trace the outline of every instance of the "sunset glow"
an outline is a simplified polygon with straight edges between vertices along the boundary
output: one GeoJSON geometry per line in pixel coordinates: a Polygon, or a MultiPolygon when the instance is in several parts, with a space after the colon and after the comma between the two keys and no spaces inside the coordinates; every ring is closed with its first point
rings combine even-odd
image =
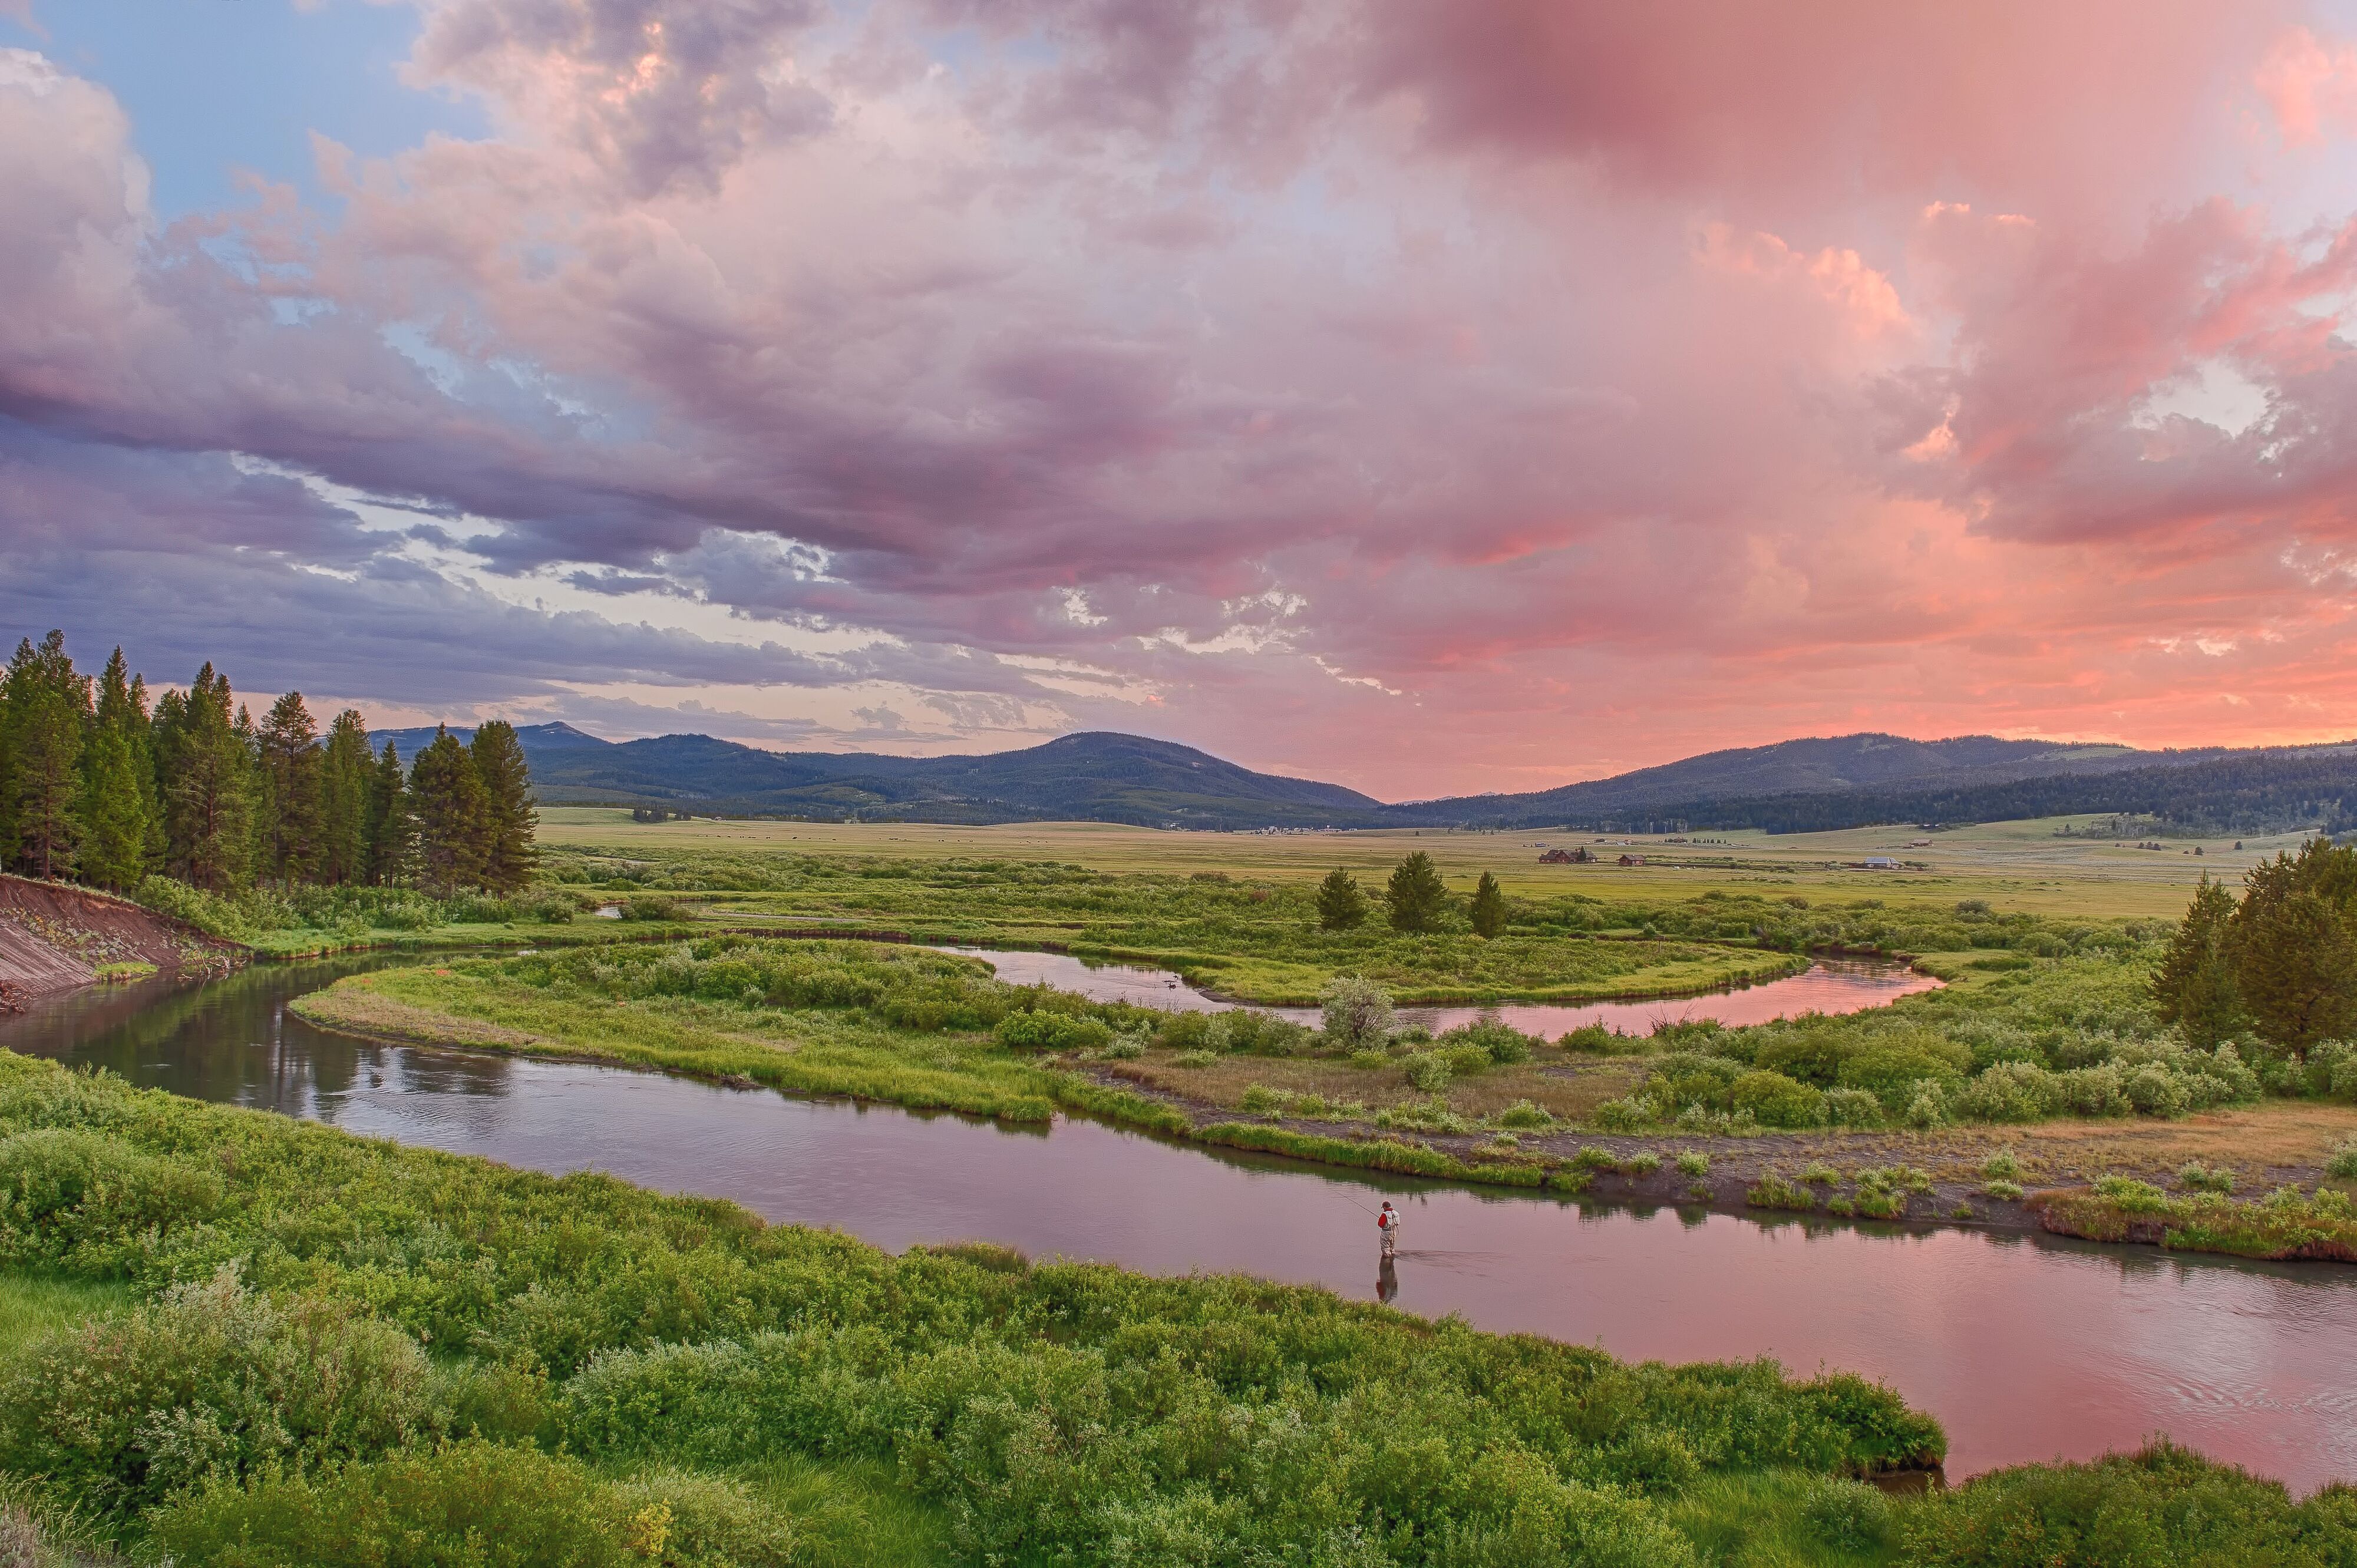
{"type": "Polygon", "coordinates": [[[1143,733],[1392,799],[1548,787],[1718,748],[1865,729],[2191,745],[2315,742],[2357,734],[2357,14],[2329,5],[1695,5],[1678,11],[1519,0],[242,0],[160,25],[135,0],[0,0],[0,605],[14,635],[62,626],[87,664],[117,641],[152,681],[219,659],[243,693],[307,682],[314,712],[358,703],[374,724],[561,717],[608,737],[694,731],[771,745],[922,753],[1002,749],[1085,728],[1143,733]]]}

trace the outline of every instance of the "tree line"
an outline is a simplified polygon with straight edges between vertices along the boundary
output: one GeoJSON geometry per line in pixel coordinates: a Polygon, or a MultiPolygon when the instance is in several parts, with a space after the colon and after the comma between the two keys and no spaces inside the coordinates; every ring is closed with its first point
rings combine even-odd
{"type": "Polygon", "coordinates": [[[152,874],[227,896],[261,885],[414,885],[439,897],[467,887],[509,893],[530,880],[537,858],[528,768],[513,726],[500,720],[480,725],[468,745],[441,729],[405,770],[392,742],[374,751],[361,714],[350,708],[335,715],[323,736],[299,692],[279,697],[258,722],[234,699],[229,681],[208,661],[186,690],[168,689],[152,701],[143,675],[129,671],[119,646],[97,677],[77,670],[59,630],[37,644],[24,639],[0,678],[0,865],[26,875],[130,892],[152,874]]]}
{"type": "Polygon", "coordinates": [[[2357,1038],[2357,850],[2317,837],[2295,855],[2280,854],[2250,869],[2240,898],[2204,875],[2179,929],[2155,973],[2154,991],[2161,1014],[2197,1045],[2210,1046],[2248,1030],[2299,1057],[2323,1040],[2357,1038]]]}
{"type": "MultiPolygon", "coordinates": [[[[1429,854],[1418,850],[1405,857],[1394,870],[1379,897],[1390,928],[1405,934],[1427,934],[1443,929],[1454,902],[1429,854]]],[[[1337,868],[1321,882],[1315,901],[1322,929],[1341,930],[1356,928],[1366,920],[1377,900],[1370,900],[1348,870],[1337,868]]],[[[1475,933],[1486,940],[1496,938],[1506,929],[1508,909],[1501,886],[1492,873],[1484,870],[1467,905],[1467,916],[1475,933]]]]}

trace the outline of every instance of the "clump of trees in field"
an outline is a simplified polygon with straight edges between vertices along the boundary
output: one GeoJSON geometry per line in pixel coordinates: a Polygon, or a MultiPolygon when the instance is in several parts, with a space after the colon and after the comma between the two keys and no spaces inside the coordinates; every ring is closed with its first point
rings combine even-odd
{"type": "Polygon", "coordinates": [[[501,721],[480,725],[468,746],[442,730],[405,770],[392,742],[374,751],[361,713],[347,708],[322,733],[299,692],[281,695],[257,721],[209,661],[185,690],[167,690],[152,701],[144,677],[129,671],[118,647],[97,677],[77,670],[59,631],[21,641],[0,681],[0,865],[27,875],[131,892],[155,875],[223,897],[262,886],[414,886],[439,897],[465,889],[511,892],[531,880],[537,856],[528,768],[512,725],[501,721]]]}
{"type": "Polygon", "coordinates": [[[2309,841],[2297,855],[2282,854],[2251,868],[2239,901],[2226,887],[2205,877],[2155,974],[2154,992],[2161,1014],[2196,1044],[2208,1046],[2248,1031],[2300,1057],[2320,1042],[2357,1037],[2357,849],[2319,838],[2309,841]]]}

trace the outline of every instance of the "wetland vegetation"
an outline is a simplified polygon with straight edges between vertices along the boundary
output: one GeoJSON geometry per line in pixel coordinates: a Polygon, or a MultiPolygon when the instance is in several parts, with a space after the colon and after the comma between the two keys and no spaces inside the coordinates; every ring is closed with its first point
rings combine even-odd
{"type": "Polygon", "coordinates": [[[0,1058],[0,1323],[20,1326],[0,1366],[0,1433],[15,1530],[90,1553],[251,1564],[487,1561],[515,1564],[1160,1563],[1758,1565],[2245,1561],[2341,1568],[2357,1534],[2357,1497],[2338,1488],[2297,1503],[2278,1487],[2165,1447],[2097,1466],[2018,1467],[1930,1498],[1889,1497],[1858,1478],[1938,1459],[1940,1429],[1886,1391],[1838,1372],[1796,1380],[1771,1365],[1629,1366],[1595,1350],[1415,1320],[1314,1291],[1231,1277],[1154,1280],[1100,1266],[1039,1265],[986,1245],[914,1250],[898,1258],[834,1234],[763,1223],[723,1202],[659,1197],[595,1175],[550,1178],[0,1058]]]}

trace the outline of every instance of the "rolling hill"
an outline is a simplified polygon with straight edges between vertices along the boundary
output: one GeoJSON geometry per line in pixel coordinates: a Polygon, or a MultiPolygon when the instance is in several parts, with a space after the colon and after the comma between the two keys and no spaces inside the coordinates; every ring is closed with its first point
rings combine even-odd
{"type": "MultiPolygon", "coordinates": [[[[1372,825],[1380,802],[1339,786],[1254,772],[1188,746],[1104,731],[1067,736],[1034,747],[990,755],[908,758],[854,753],[773,752],[703,736],[673,736],[609,744],[563,724],[518,727],[537,793],[545,803],[662,804],[697,811],[963,822],[1090,819],[1154,826],[1222,827],[1372,825]]],[[[434,737],[431,729],[376,735],[378,746],[391,738],[405,758],[434,737]]]]}
{"type": "MultiPolygon", "coordinates": [[[[2141,751],[2127,747],[1965,736],[1928,742],[1869,733],[1728,750],[1544,791],[1387,804],[1340,786],[1254,772],[1186,746],[1103,731],[1071,735],[1030,748],[987,755],[911,758],[856,753],[775,752],[704,736],[676,735],[614,744],[560,723],[518,728],[544,803],[659,804],[698,812],[954,822],[1085,820],[1189,828],[1452,826],[1491,828],[1682,826],[1808,831],[1900,821],[1969,822],[2089,811],[2149,814],[2199,830],[2273,831],[2316,822],[2357,820],[2357,743],[2292,748],[2141,751]]],[[[406,759],[433,738],[431,729],[382,732],[406,759]]]]}

